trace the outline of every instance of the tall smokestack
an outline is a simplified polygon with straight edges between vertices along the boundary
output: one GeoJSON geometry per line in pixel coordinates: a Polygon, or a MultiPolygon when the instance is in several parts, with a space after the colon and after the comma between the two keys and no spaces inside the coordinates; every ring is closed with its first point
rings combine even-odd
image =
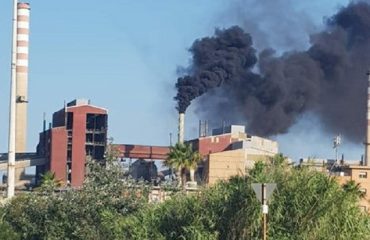
{"type": "Polygon", "coordinates": [[[178,133],[178,143],[184,143],[184,125],[185,113],[181,113],[180,111],[179,116],[179,124],[178,128],[179,126],[178,133]]]}
{"type": "Polygon", "coordinates": [[[367,73],[368,77],[368,88],[367,105],[367,125],[366,134],[365,151],[365,166],[370,166],[370,69],[367,73]]]}
{"type": "Polygon", "coordinates": [[[28,71],[29,35],[29,27],[30,5],[27,3],[18,3],[17,8],[17,50],[16,73],[16,138],[16,152],[26,152],[27,126],[27,113],[28,91],[28,71]]]}

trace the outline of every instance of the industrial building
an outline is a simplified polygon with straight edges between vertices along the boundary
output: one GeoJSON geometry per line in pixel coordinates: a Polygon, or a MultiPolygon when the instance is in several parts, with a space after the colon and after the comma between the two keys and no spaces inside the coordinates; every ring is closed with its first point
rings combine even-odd
{"type": "MultiPolygon", "coordinates": [[[[211,185],[220,180],[226,180],[235,175],[245,175],[249,169],[253,167],[256,161],[264,161],[271,158],[278,153],[278,146],[277,142],[263,138],[246,134],[244,126],[234,125],[213,130],[212,135],[210,136],[203,135],[198,138],[190,140],[184,142],[187,144],[191,144],[194,150],[199,152],[204,160],[200,163],[196,172],[196,179],[199,184],[211,185]]],[[[153,160],[165,160],[169,151],[169,147],[150,146],[117,144],[116,147],[120,154],[120,158],[137,159],[141,159],[133,164],[131,168],[138,168],[130,170],[133,177],[140,176],[144,176],[143,170],[145,166],[150,166],[153,160]]],[[[152,168],[146,167],[147,171],[153,171],[152,168]]],[[[144,175],[151,175],[149,172],[144,175]]]]}
{"type": "Polygon", "coordinates": [[[235,125],[224,127],[218,129],[214,129],[211,136],[203,136],[188,142],[193,145],[194,150],[198,151],[204,158],[204,162],[200,166],[198,176],[206,185],[211,185],[220,180],[226,180],[235,175],[245,175],[249,169],[253,168],[255,161],[265,161],[278,154],[278,143],[268,139],[250,135],[245,132],[245,126],[235,125]]]}
{"type": "Polygon", "coordinates": [[[56,178],[74,187],[82,186],[85,175],[85,166],[87,157],[98,161],[103,160],[107,142],[107,121],[108,115],[106,109],[91,105],[89,101],[79,99],[69,103],[60,110],[53,114],[52,125],[48,130],[45,129],[40,135],[40,140],[37,151],[39,155],[45,157],[48,161],[49,165],[44,169],[39,168],[37,172],[42,172],[46,170],[50,170],[55,173],[56,178]]]}

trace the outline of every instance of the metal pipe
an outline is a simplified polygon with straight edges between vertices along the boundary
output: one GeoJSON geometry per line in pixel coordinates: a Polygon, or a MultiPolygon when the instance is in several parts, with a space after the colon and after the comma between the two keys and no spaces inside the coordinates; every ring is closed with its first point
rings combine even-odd
{"type": "Polygon", "coordinates": [[[199,120],[199,136],[197,137],[200,137],[198,138],[203,137],[202,124],[202,120],[199,120]]]}
{"type": "Polygon", "coordinates": [[[18,2],[17,0],[13,0],[13,17],[12,21],[13,25],[12,39],[11,62],[11,88],[10,95],[9,118],[9,125],[8,148],[8,156],[7,191],[7,198],[9,199],[13,197],[15,193],[15,147],[16,143],[15,139],[16,129],[15,131],[16,111],[16,70],[17,48],[17,6],[18,2]]]}
{"type": "Polygon", "coordinates": [[[367,104],[367,125],[366,134],[365,151],[365,166],[370,166],[370,71],[367,72],[368,77],[368,81],[367,104]]]}

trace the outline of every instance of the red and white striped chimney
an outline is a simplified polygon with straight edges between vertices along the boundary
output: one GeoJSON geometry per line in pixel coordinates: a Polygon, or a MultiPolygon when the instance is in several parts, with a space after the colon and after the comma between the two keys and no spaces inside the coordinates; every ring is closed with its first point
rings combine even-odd
{"type": "Polygon", "coordinates": [[[17,10],[17,50],[16,73],[16,138],[16,152],[26,152],[27,126],[27,113],[28,91],[28,77],[29,55],[29,27],[30,5],[27,3],[18,3],[17,10]]]}

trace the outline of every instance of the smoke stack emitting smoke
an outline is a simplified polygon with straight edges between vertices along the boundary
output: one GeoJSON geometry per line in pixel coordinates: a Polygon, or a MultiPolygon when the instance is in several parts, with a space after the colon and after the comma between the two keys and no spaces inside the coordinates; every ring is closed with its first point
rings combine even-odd
{"type": "Polygon", "coordinates": [[[277,57],[272,49],[266,49],[260,52],[258,56],[252,45],[252,37],[240,28],[236,26],[223,30],[216,30],[215,36],[203,38],[194,42],[190,50],[193,55],[193,62],[187,75],[179,78],[176,85],[178,92],[176,98],[178,112],[184,113],[192,100],[207,93],[207,101],[214,100],[215,104],[210,105],[201,100],[197,103],[210,118],[226,118],[222,115],[227,108],[227,116],[231,121],[233,117],[245,119],[248,123],[247,128],[251,133],[266,136],[284,133],[295,123],[298,117],[307,112],[311,112],[318,116],[326,130],[330,132],[343,134],[349,141],[362,142],[365,136],[366,116],[367,83],[365,74],[370,65],[370,6],[364,2],[352,3],[327,20],[327,29],[310,37],[311,46],[305,51],[297,51],[287,52],[277,57]],[[222,104],[217,104],[217,99],[221,96],[223,100],[222,104]]]}

